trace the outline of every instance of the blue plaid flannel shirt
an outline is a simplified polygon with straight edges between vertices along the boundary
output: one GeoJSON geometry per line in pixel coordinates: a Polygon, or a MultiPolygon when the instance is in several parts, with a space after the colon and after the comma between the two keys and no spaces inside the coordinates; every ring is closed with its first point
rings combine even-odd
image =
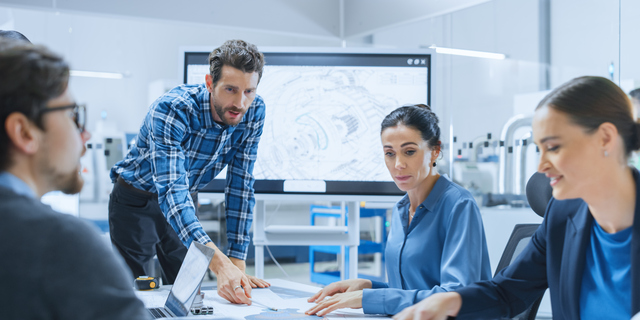
{"type": "Polygon", "coordinates": [[[262,133],[265,115],[265,105],[261,97],[257,95],[240,123],[236,127],[220,125],[213,120],[210,104],[210,95],[204,85],[180,85],[153,102],[142,125],[135,144],[126,156],[111,169],[110,176],[113,183],[119,175],[129,184],[141,190],[157,193],[160,209],[185,246],[189,247],[193,240],[203,244],[211,241],[196,217],[194,206],[190,194],[204,187],[228,165],[225,191],[227,234],[229,246],[227,256],[245,260],[250,239],[249,232],[253,216],[252,212],[255,202],[253,185],[255,180],[252,173],[257,155],[258,142],[262,133]]]}

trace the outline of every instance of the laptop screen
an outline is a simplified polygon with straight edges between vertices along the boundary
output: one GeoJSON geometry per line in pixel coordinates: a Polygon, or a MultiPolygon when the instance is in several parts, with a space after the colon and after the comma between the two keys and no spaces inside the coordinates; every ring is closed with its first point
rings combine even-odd
{"type": "Polygon", "coordinates": [[[193,241],[187,253],[175,280],[170,293],[165,304],[165,308],[170,310],[176,316],[186,316],[188,313],[196,295],[200,284],[207,270],[210,261],[213,256],[214,250],[195,241],[193,241]]]}

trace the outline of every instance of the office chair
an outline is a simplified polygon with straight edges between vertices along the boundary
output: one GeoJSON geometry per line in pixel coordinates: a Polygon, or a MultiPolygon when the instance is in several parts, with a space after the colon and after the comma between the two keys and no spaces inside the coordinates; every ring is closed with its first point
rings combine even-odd
{"type": "MultiPolygon", "coordinates": [[[[494,276],[513,262],[526,246],[529,242],[532,236],[541,224],[517,224],[514,228],[499,262],[494,276]]],[[[526,193],[530,206],[535,213],[544,218],[544,216],[547,205],[552,196],[552,189],[549,183],[550,179],[543,174],[535,172],[529,180],[526,187],[526,193]]],[[[534,320],[543,296],[542,294],[530,307],[520,314],[512,318],[514,320],[534,320]]]]}

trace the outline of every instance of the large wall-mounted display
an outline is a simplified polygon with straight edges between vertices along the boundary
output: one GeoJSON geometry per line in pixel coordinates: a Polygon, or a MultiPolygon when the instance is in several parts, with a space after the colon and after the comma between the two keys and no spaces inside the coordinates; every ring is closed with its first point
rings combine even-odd
{"type": "MultiPolygon", "coordinates": [[[[341,49],[286,49],[261,48],[267,62],[257,92],[266,103],[266,119],[254,171],[256,182],[254,186],[257,193],[310,193],[368,195],[394,195],[402,193],[394,184],[385,166],[380,138],[380,124],[385,115],[401,105],[423,103],[430,104],[433,54],[430,50],[396,51],[341,49]]],[[[191,84],[204,83],[205,75],[209,72],[208,55],[212,49],[204,48],[183,48],[181,53],[184,83],[191,84]]],[[[203,191],[223,192],[225,186],[224,171],[203,191]]]]}

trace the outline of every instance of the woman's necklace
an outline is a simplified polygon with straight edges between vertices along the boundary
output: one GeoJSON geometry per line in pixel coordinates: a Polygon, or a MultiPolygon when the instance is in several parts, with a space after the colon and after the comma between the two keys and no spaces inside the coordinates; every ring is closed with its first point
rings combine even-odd
{"type": "Polygon", "coordinates": [[[415,216],[415,211],[411,212],[413,211],[409,210],[409,217],[407,223],[408,221],[407,226],[407,228],[409,228],[413,220],[414,214],[415,216]]]}

